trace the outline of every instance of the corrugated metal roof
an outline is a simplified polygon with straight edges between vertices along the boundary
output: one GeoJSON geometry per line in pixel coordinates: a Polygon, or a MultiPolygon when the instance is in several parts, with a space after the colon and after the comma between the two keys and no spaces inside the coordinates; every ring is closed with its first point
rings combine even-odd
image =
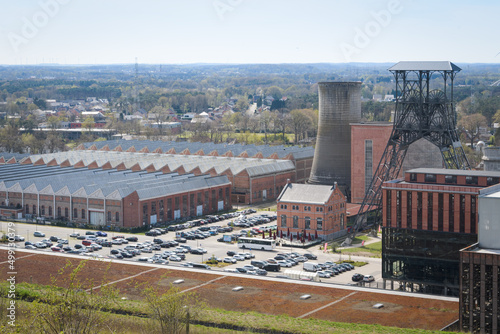
{"type": "Polygon", "coordinates": [[[461,71],[461,68],[449,61],[401,61],[389,68],[389,71],[454,71],[458,72],[461,71]]]}

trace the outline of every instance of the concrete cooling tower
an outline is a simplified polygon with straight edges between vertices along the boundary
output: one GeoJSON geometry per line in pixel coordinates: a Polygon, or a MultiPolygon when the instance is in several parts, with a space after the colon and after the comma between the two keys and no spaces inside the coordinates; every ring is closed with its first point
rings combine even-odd
{"type": "Polygon", "coordinates": [[[319,111],[318,132],[313,163],[310,176],[308,183],[313,184],[333,185],[336,182],[345,195],[349,197],[351,181],[351,134],[350,123],[356,123],[361,121],[361,82],[321,82],[318,84],[319,92],[319,111]]]}

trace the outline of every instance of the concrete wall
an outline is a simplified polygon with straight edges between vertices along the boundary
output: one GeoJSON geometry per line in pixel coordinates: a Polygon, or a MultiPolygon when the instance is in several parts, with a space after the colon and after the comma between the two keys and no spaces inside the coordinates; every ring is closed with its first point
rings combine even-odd
{"type": "Polygon", "coordinates": [[[360,122],[361,118],[361,82],[321,82],[318,84],[319,94],[319,109],[318,132],[313,163],[310,177],[308,182],[312,184],[318,184],[333,185],[336,181],[342,189],[350,189],[351,185],[351,132],[350,123],[360,122]]]}
{"type": "Polygon", "coordinates": [[[478,232],[479,248],[494,249],[500,250],[500,219],[499,221],[500,213],[500,194],[497,193],[492,195],[484,197],[479,197],[479,212],[480,222],[478,226],[478,232]]]}
{"type": "Polygon", "coordinates": [[[483,152],[484,154],[482,158],[484,165],[484,170],[487,171],[500,171],[500,147],[486,147],[488,148],[484,148],[483,152]]]}

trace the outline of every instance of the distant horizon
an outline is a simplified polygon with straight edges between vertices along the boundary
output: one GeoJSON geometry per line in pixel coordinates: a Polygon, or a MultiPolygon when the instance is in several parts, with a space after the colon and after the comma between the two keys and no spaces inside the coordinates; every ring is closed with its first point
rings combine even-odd
{"type": "Polygon", "coordinates": [[[292,0],[211,0],[138,2],[130,0],[25,0],[4,2],[0,16],[0,65],[39,65],[43,64],[80,65],[134,64],[136,58],[143,64],[304,64],[327,63],[339,64],[362,63],[396,63],[400,60],[431,60],[442,59],[465,64],[500,64],[500,43],[490,36],[492,31],[496,31],[500,6],[499,1],[487,0],[473,3],[465,0],[371,0],[312,0],[308,1],[292,0]]]}
{"type": "MultiPolygon", "coordinates": [[[[209,62],[178,63],[145,63],[137,62],[138,65],[165,65],[169,66],[174,65],[180,66],[201,65],[310,65],[315,64],[348,65],[355,65],[374,64],[378,65],[395,64],[399,62],[392,62],[388,61],[386,62],[301,62],[265,63],[267,62],[259,63],[245,63],[239,62],[235,63],[227,62],[223,63],[209,62]]],[[[0,64],[0,66],[115,66],[134,65],[137,63],[134,62],[130,63],[118,63],[74,64],[52,63],[24,64],[0,64]]],[[[478,62],[469,62],[451,61],[450,62],[455,64],[478,65],[500,65],[500,60],[498,63],[478,62]]],[[[438,61],[448,61],[450,60],[435,60],[438,61]]],[[[400,60],[405,61],[407,60],[400,60]]]]}

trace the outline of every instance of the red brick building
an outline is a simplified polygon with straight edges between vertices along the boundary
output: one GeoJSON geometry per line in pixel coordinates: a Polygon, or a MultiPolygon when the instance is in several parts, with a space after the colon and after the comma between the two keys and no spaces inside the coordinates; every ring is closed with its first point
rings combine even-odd
{"type": "Polygon", "coordinates": [[[393,123],[356,123],[351,125],[351,203],[361,203],[369,186],[375,172],[378,164],[383,154],[391,133],[393,127],[393,123]]]}
{"type": "Polygon", "coordinates": [[[283,190],[277,200],[277,214],[278,220],[277,225],[278,233],[288,236],[291,234],[295,236],[305,233],[305,235],[315,235],[324,240],[330,240],[345,235],[347,231],[346,222],[346,204],[345,197],[337,186],[317,185],[288,183],[283,190]]]}
{"type": "Polygon", "coordinates": [[[231,209],[231,184],[226,175],[218,176],[154,172],[108,170],[51,166],[42,166],[10,164],[0,166],[0,205],[20,210],[23,217],[38,218],[104,226],[137,227],[210,214],[231,209]]]}
{"type": "Polygon", "coordinates": [[[500,183],[500,172],[492,172],[422,168],[405,171],[404,178],[386,182],[382,185],[383,211],[382,250],[382,275],[385,280],[401,282],[411,290],[415,289],[427,293],[459,295],[459,250],[476,242],[478,230],[478,197],[481,190],[500,183]]]}
{"type": "MultiPolygon", "coordinates": [[[[373,177],[383,154],[391,134],[393,127],[393,123],[359,123],[351,124],[351,203],[361,203],[373,177]]],[[[401,171],[400,177],[404,171],[420,167],[433,168],[443,168],[441,154],[437,147],[423,138],[410,146],[407,152],[401,171]]]]}

